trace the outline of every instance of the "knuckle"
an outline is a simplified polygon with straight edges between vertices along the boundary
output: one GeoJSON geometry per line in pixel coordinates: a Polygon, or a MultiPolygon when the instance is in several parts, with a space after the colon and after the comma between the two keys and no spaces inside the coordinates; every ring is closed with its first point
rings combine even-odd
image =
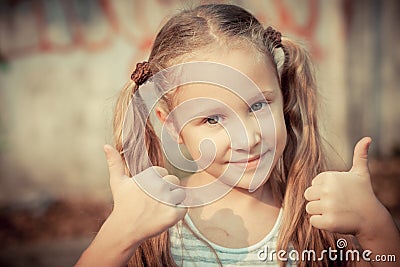
{"type": "Polygon", "coordinates": [[[325,197],[329,196],[331,191],[331,187],[329,185],[325,184],[326,185],[321,186],[320,191],[321,195],[325,197]]]}
{"type": "Polygon", "coordinates": [[[173,198],[172,194],[167,194],[166,197],[166,202],[170,204],[174,205],[177,203],[174,203],[174,196],[173,198]]]}
{"type": "Polygon", "coordinates": [[[329,172],[326,174],[326,178],[325,178],[328,184],[329,183],[334,183],[337,179],[337,173],[333,172],[329,172]]]}
{"type": "Polygon", "coordinates": [[[329,211],[334,211],[336,206],[336,205],[335,201],[330,198],[329,198],[325,200],[324,203],[325,209],[329,211]]]}
{"type": "Polygon", "coordinates": [[[168,184],[162,183],[157,183],[156,187],[158,192],[161,194],[166,195],[164,196],[168,196],[170,195],[169,193],[169,189],[167,185],[168,184]]]}
{"type": "Polygon", "coordinates": [[[116,164],[112,159],[107,159],[107,162],[109,169],[114,168],[116,164]]]}
{"type": "Polygon", "coordinates": [[[326,215],[325,222],[326,228],[332,231],[335,229],[336,229],[337,224],[337,220],[336,220],[335,216],[330,213],[326,215]]]}
{"type": "Polygon", "coordinates": [[[180,203],[184,201],[186,197],[186,192],[182,189],[176,189],[176,190],[178,193],[178,199],[177,199],[179,202],[180,203]]]}
{"type": "Polygon", "coordinates": [[[153,167],[149,167],[151,168],[153,173],[160,177],[162,177],[166,175],[168,175],[168,171],[164,168],[159,166],[151,166],[153,167]]]}
{"type": "Polygon", "coordinates": [[[323,181],[325,184],[328,180],[329,182],[330,173],[328,172],[323,172],[325,173],[321,173],[320,177],[321,181],[323,181]]]}
{"type": "Polygon", "coordinates": [[[180,183],[180,182],[179,178],[174,175],[166,175],[168,176],[164,176],[163,179],[169,183],[176,185],[179,185],[180,183]]]}

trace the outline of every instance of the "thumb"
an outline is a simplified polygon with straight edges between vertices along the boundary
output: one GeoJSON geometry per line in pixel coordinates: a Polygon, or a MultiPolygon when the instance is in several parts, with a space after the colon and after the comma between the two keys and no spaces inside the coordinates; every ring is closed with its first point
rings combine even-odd
{"type": "Polygon", "coordinates": [[[104,145],[104,150],[106,157],[110,176],[110,180],[117,179],[119,179],[125,175],[125,170],[123,162],[121,156],[116,149],[109,145],[104,145]]]}
{"type": "Polygon", "coordinates": [[[353,165],[351,169],[350,168],[350,172],[360,174],[368,173],[368,150],[372,140],[370,137],[364,137],[357,143],[354,149],[353,161],[353,165]]]}

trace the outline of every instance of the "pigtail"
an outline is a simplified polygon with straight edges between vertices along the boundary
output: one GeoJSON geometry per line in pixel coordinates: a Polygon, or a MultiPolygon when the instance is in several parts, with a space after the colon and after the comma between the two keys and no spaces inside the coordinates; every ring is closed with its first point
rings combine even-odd
{"type": "Polygon", "coordinates": [[[131,176],[137,174],[153,165],[160,166],[164,166],[162,152],[160,142],[147,115],[148,111],[144,102],[138,93],[139,86],[147,80],[150,76],[149,63],[138,63],[136,68],[131,77],[132,80],[122,89],[118,98],[115,109],[113,125],[115,146],[122,156],[126,164],[126,174],[131,176]]]}
{"type": "MultiPolygon", "coordinates": [[[[284,52],[284,62],[280,71],[281,86],[284,102],[284,114],[287,131],[287,144],[283,155],[284,171],[287,175],[286,190],[283,205],[284,212],[281,230],[279,236],[278,249],[288,250],[292,246],[300,253],[305,250],[314,250],[317,256],[321,255],[321,251],[329,247],[336,249],[336,240],[342,236],[318,229],[311,226],[306,209],[306,201],[303,195],[305,191],[311,184],[312,179],[320,173],[327,170],[317,122],[317,93],[313,69],[307,52],[301,47],[285,37],[282,41],[282,48],[284,52]]],[[[326,257],[321,261],[299,262],[299,266],[347,266],[347,262],[331,262],[326,257]]]]}
{"type": "MultiPolygon", "coordinates": [[[[147,109],[142,100],[139,94],[135,94],[140,86],[134,82],[133,79],[122,89],[119,96],[116,104],[113,123],[114,139],[116,150],[121,153],[125,166],[125,175],[132,176],[140,172],[153,165],[164,167],[164,163],[159,139],[156,134],[152,125],[147,117],[147,109]]],[[[135,253],[128,262],[127,266],[133,266],[137,267],[144,266],[176,266],[170,252],[170,242],[167,230],[163,233],[145,241],[136,249],[135,253]]]]}

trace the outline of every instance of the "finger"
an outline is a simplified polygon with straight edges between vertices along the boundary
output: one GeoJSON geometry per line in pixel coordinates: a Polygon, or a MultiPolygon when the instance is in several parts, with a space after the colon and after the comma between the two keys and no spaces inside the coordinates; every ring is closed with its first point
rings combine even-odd
{"type": "Polygon", "coordinates": [[[353,165],[350,171],[350,172],[360,174],[364,174],[369,172],[368,169],[368,150],[372,140],[370,137],[364,137],[357,143],[354,149],[353,161],[353,165]]]}
{"type": "Polygon", "coordinates": [[[304,196],[307,201],[311,201],[320,200],[321,194],[321,190],[320,185],[313,185],[305,190],[304,195],[304,196]]]}
{"type": "Polygon", "coordinates": [[[182,207],[178,205],[177,204],[177,208],[175,210],[176,217],[176,221],[178,221],[184,218],[188,210],[186,207],[182,207]]]}
{"type": "Polygon", "coordinates": [[[166,169],[159,166],[152,166],[137,174],[133,176],[134,181],[138,184],[141,189],[149,193],[157,194],[159,186],[163,185],[164,184],[165,186],[165,182],[162,178],[167,175],[168,175],[168,171],[166,169]]]}
{"type": "Polygon", "coordinates": [[[184,189],[180,188],[176,188],[170,192],[171,196],[171,203],[175,203],[173,204],[178,205],[180,204],[184,201],[186,197],[186,193],[185,193],[184,189]]]}
{"type": "Polygon", "coordinates": [[[164,168],[159,166],[152,166],[137,174],[135,177],[138,180],[143,180],[141,179],[148,180],[147,177],[153,176],[157,176],[161,178],[167,175],[168,175],[168,171],[164,168]]]}
{"type": "Polygon", "coordinates": [[[167,175],[162,178],[170,184],[169,186],[171,189],[171,190],[176,188],[180,185],[180,181],[176,176],[172,175],[167,175]]]}
{"type": "MultiPolygon", "coordinates": [[[[312,226],[322,230],[326,230],[332,232],[343,232],[339,230],[338,226],[338,222],[331,216],[333,215],[321,214],[323,215],[317,214],[316,215],[312,215],[310,218],[310,223],[312,226]]],[[[346,219],[345,216],[344,219],[346,219]]]]}
{"type": "Polygon", "coordinates": [[[312,182],[312,186],[324,184],[323,183],[324,178],[323,177],[325,172],[318,174],[317,176],[313,178],[312,182]]]}
{"type": "Polygon", "coordinates": [[[315,214],[317,215],[312,215],[310,218],[310,224],[314,227],[318,228],[319,229],[326,229],[326,224],[325,224],[323,216],[319,214],[315,214]]]}
{"type": "Polygon", "coordinates": [[[322,215],[322,209],[320,201],[312,201],[308,203],[307,202],[306,208],[306,212],[311,215],[322,215]]]}
{"type": "Polygon", "coordinates": [[[154,172],[161,178],[167,175],[168,175],[168,173],[167,169],[164,168],[159,166],[154,166],[150,168],[153,169],[154,172]]]}
{"type": "Polygon", "coordinates": [[[107,144],[103,147],[106,157],[110,176],[110,180],[123,178],[125,174],[125,170],[123,161],[120,154],[111,146],[107,144]]]}

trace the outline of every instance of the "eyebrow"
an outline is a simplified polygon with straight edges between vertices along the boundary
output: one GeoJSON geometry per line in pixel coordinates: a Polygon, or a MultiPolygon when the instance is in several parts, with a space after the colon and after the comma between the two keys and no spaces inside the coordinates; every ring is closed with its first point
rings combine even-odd
{"type": "Polygon", "coordinates": [[[261,92],[261,94],[258,93],[258,94],[254,96],[249,98],[246,102],[250,105],[254,102],[257,101],[262,100],[261,95],[264,96],[265,99],[268,99],[274,97],[276,93],[275,90],[271,90],[269,89],[261,92]]]}
{"type": "MultiPolygon", "coordinates": [[[[206,109],[203,109],[197,112],[193,114],[191,114],[191,117],[195,118],[199,118],[203,117],[208,116],[211,114],[220,114],[224,113],[227,109],[230,110],[225,105],[215,104],[211,107],[206,109]]],[[[260,93],[262,94],[258,94],[245,101],[245,99],[241,98],[243,101],[247,102],[248,106],[251,106],[255,101],[259,101],[264,99],[268,99],[274,96],[276,91],[272,90],[265,90],[260,93]],[[261,98],[261,95],[265,97],[261,98]]]]}
{"type": "Polygon", "coordinates": [[[227,110],[227,107],[223,106],[215,106],[213,107],[208,109],[204,109],[196,113],[191,115],[193,118],[194,119],[195,119],[208,116],[211,114],[216,114],[225,113],[223,112],[227,110]]]}

